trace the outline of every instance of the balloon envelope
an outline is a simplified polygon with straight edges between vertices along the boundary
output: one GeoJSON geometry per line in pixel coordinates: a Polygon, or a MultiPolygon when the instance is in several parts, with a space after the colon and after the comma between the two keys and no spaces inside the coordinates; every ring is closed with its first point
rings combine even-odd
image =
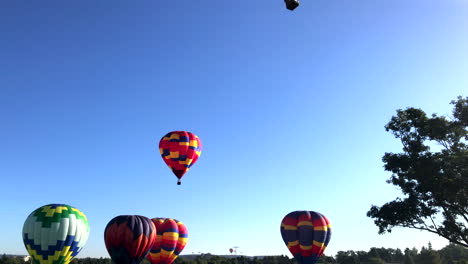
{"type": "Polygon", "coordinates": [[[180,180],[184,175],[198,159],[201,153],[202,149],[201,141],[195,134],[185,131],[175,131],[167,133],[159,142],[159,147],[160,153],[164,161],[173,172],[179,180],[177,184],[180,184],[180,180]]]}
{"type": "Polygon", "coordinates": [[[32,212],[27,218],[23,226],[23,242],[29,254],[32,258],[35,264],[67,264],[78,254],[86,243],[88,238],[90,229],[87,217],[79,210],[71,206],[63,204],[50,204],[41,207],[32,212]]]}
{"type": "Polygon", "coordinates": [[[175,219],[165,218],[153,218],[152,220],[155,225],[157,230],[157,234],[156,241],[149,253],[147,257],[149,261],[153,264],[171,264],[179,255],[186,245],[188,238],[188,232],[186,226],[181,222],[175,219]]]}
{"type": "Polygon", "coordinates": [[[145,258],[155,241],[156,235],[156,227],[149,218],[137,215],[121,215],[112,219],[107,225],[104,232],[104,237],[106,248],[114,264],[138,264],[145,258]]]}
{"type": "Polygon", "coordinates": [[[284,242],[296,260],[301,264],[315,264],[319,258],[323,253],[331,238],[331,225],[328,219],[320,213],[311,211],[294,211],[285,216],[282,221],[280,230],[284,242]]]}

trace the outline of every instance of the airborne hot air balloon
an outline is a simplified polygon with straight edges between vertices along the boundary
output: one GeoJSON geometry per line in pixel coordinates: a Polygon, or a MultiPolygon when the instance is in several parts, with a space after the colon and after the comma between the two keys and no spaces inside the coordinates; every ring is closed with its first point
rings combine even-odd
{"type": "Polygon", "coordinates": [[[297,7],[299,6],[299,1],[297,0],[284,0],[286,5],[287,9],[292,11],[293,10],[297,7]]]}
{"type": "Polygon", "coordinates": [[[156,234],[156,228],[151,219],[143,216],[135,215],[121,215],[112,219],[107,225],[104,232],[104,237],[106,248],[114,264],[138,264],[144,259],[155,242],[156,234]]]}
{"type": "Polygon", "coordinates": [[[301,264],[315,264],[319,258],[323,253],[331,238],[331,225],[328,219],[320,213],[311,211],[295,211],[288,214],[283,218],[280,229],[283,240],[295,259],[301,264]]]}
{"type": "Polygon", "coordinates": [[[153,218],[152,220],[156,227],[157,231],[157,235],[155,243],[148,254],[147,259],[153,264],[171,264],[178,256],[185,247],[188,239],[188,232],[186,226],[181,222],[175,219],[165,218],[153,218]]]}
{"type": "Polygon", "coordinates": [[[160,153],[164,161],[169,167],[178,179],[178,185],[182,184],[181,183],[181,179],[184,175],[198,159],[200,155],[202,150],[202,146],[199,138],[194,134],[189,132],[183,131],[175,131],[167,133],[159,142],[159,147],[160,153]]]}
{"type": "Polygon", "coordinates": [[[86,243],[88,238],[90,229],[87,217],[79,210],[71,206],[63,204],[50,204],[41,207],[32,212],[27,218],[23,226],[23,242],[29,254],[32,258],[34,264],[67,264],[78,254],[86,243]]]}

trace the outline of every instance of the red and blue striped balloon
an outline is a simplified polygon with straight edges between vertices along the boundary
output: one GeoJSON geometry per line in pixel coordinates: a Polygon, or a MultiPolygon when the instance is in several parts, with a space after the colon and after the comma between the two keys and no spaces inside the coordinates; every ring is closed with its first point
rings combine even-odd
{"type": "Polygon", "coordinates": [[[188,232],[186,226],[181,222],[175,219],[165,218],[153,218],[152,220],[155,225],[157,230],[157,234],[156,241],[149,253],[147,257],[149,261],[153,264],[171,264],[179,255],[186,245],[188,238],[188,232]]]}
{"type": "Polygon", "coordinates": [[[283,218],[280,229],[283,240],[295,259],[301,264],[313,264],[317,262],[319,258],[323,253],[331,238],[331,225],[328,219],[320,213],[311,211],[295,211],[288,214],[283,218]]]}

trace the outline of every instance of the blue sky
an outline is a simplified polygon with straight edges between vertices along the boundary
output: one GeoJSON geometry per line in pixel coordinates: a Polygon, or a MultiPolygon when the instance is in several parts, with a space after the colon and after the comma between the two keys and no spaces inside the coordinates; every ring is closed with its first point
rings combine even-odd
{"type": "Polygon", "coordinates": [[[304,0],[294,12],[287,11],[282,0],[228,1],[122,1],[57,1],[17,1],[0,2],[0,173],[1,177],[0,208],[0,253],[27,254],[20,237],[23,224],[30,211],[49,203],[67,203],[86,213],[91,226],[90,239],[78,257],[107,257],[103,239],[104,226],[116,215],[127,214],[175,218],[187,224],[189,240],[183,254],[195,252],[227,254],[234,245],[245,255],[289,254],[280,236],[279,227],[283,217],[293,210],[311,210],[323,213],[333,224],[333,234],[326,254],[335,254],[340,250],[367,250],[371,247],[421,247],[430,241],[436,250],[448,244],[445,240],[423,232],[401,229],[382,236],[366,213],[372,204],[380,205],[401,195],[395,187],[384,182],[391,175],[383,170],[381,158],[385,152],[400,151],[400,143],[383,129],[396,109],[412,106],[421,108],[429,113],[451,114],[449,102],[468,90],[468,2],[463,0],[407,0],[375,1],[304,0]],[[188,130],[198,135],[204,145],[200,159],[184,177],[180,186],[160,157],[157,147],[160,137],[172,130],[188,130]]]}

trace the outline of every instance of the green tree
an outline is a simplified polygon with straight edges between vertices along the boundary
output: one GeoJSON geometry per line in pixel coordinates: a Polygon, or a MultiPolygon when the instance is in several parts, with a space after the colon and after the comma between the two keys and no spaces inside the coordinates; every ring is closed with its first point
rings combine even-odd
{"type": "Polygon", "coordinates": [[[404,252],[404,259],[403,263],[406,264],[415,264],[414,258],[418,255],[418,251],[414,246],[412,249],[406,248],[404,252]]]}
{"type": "Polygon", "coordinates": [[[5,264],[22,264],[24,263],[23,258],[14,256],[7,256],[4,254],[0,260],[0,263],[5,264]]]}
{"type": "Polygon", "coordinates": [[[319,258],[323,260],[323,263],[336,263],[336,260],[331,256],[330,256],[323,255],[319,258]]]}
{"type": "Polygon", "coordinates": [[[399,187],[406,197],[398,198],[381,206],[372,205],[367,214],[379,228],[379,235],[390,231],[395,227],[405,227],[428,231],[440,235],[453,243],[468,247],[468,230],[465,224],[468,220],[468,151],[468,147],[465,143],[468,138],[468,98],[457,97],[459,99],[450,103],[454,105],[453,117],[449,118],[433,114],[430,118],[422,110],[414,108],[400,109],[397,113],[385,127],[389,131],[397,138],[401,140],[403,147],[403,153],[386,153],[383,157],[384,169],[393,173],[387,182],[399,187]],[[433,147],[435,142],[441,150],[431,152],[430,144],[433,147]]]}
{"type": "Polygon", "coordinates": [[[356,251],[357,256],[360,263],[366,263],[369,259],[369,257],[368,252],[362,251],[356,251]]]}
{"type": "Polygon", "coordinates": [[[462,261],[464,261],[468,262],[468,248],[465,248],[461,246],[451,243],[450,244],[440,250],[439,251],[442,261],[442,263],[447,264],[459,264],[464,262],[462,261]]]}
{"type": "Polygon", "coordinates": [[[392,259],[392,262],[401,263],[404,261],[404,255],[402,251],[398,248],[395,251],[395,253],[392,259]]]}
{"type": "Polygon", "coordinates": [[[404,255],[404,259],[403,263],[406,264],[415,264],[413,257],[411,254],[406,254],[404,255]]]}
{"type": "Polygon", "coordinates": [[[441,260],[440,256],[436,251],[429,249],[423,249],[417,258],[417,263],[420,264],[441,264],[441,260]]]}
{"type": "Polygon", "coordinates": [[[372,257],[366,262],[364,263],[369,264],[385,264],[386,262],[380,258],[372,257]]]}
{"type": "Polygon", "coordinates": [[[368,257],[371,258],[380,258],[380,256],[378,248],[373,247],[371,248],[370,249],[368,253],[368,257]]]}
{"type": "Polygon", "coordinates": [[[360,264],[359,258],[355,252],[351,250],[347,251],[338,251],[336,257],[336,259],[337,263],[342,264],[360,264]]]}

